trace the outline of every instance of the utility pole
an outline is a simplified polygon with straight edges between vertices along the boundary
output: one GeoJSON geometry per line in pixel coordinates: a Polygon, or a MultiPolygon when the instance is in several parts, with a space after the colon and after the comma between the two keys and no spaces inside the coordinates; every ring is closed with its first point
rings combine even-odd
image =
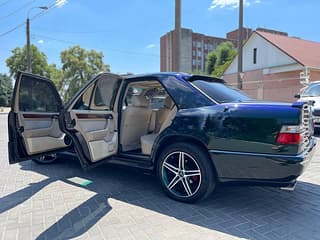
{"type": "Polygon", "coordinates": [[[174,71],[179,72],[180,70],[180,58],[181,40],[181,0],[175,0],[175,32],[174,30],[175,36],[174,34],[175,40],[174,42],[175,46],[175,52],[174,50],[175,58],[174,71]]]}
{"type": "Polygon", "coordinates": [[[27,72],[32,73],[31,58],[30,41],[30,20],[29,15],[31,10],[36,9],[46,10],[50,9],[46,6],[40,6],[36,7],[33,7],[29,9],[27,13],[26,27],[26,31],[27,49],[26,55],[27,59],[27,72]]]}
{"type": "Polygon", "coordinates": [[[239,19],[238,38],[238,64],[237,83],[237,87],[240,89],[242,89],[242,85],[243,69],[243,0],[239,0],[239,19]]]}
{"type": "Polygon", "coordinates": [[[26,24],[26,30],[27,46],[27,51],[26,55],[27,59],[27,72],[32,73],[31,63],[30,48],[30,21],[29,17],[27,17],[26,24]]]}

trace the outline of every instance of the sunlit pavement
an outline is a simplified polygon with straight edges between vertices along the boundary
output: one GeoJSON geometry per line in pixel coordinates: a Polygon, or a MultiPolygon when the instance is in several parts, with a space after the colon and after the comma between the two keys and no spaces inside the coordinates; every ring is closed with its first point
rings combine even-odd
{"type": "Polygon", "coordinates": [[[6,114],[0,114],[0,198],[0,239],[113,239],[202,239],[320,239],[320,153],[318,149],[308,169],[300,179],[294,192],[287,192],[272,188],[236,186],[220,187],[216,193],[205,201],[193,205],[180,203],[169,199],[161,192],[155,178],[135,170],[106,165],[84,172],[75,158],[67,157],[51,165],[38,165],[31,161],[9,166],[7,154],[7,118],[6,114]],[[76,181],[67,180],[74,177],[79,177],[93,182],[84,187],[76,181]]]}

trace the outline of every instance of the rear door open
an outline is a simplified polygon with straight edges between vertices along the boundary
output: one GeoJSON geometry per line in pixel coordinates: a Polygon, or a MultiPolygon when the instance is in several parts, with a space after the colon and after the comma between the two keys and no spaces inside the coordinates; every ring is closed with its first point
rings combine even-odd
{"type": "Polygon", "coordinates": [[[41,156],[48,153],[58,152],[67,148],[68,146],[64,141],[65,134],[60,130],[59,123],[59,113],[62,107],[62,102],[58,92],[51,80],[35,75],[27,73],[19,73],[15,83],[11,109],[8,118],[9,141],[8,145],[9,153],[9,162],[10,164],[19,162],[41,156]]]}

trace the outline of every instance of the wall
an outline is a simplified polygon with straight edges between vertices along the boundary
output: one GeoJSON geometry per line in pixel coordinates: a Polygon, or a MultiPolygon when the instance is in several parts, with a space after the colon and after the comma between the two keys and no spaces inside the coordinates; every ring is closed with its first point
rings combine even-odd
{"type": "Polygon", "coordinates": [[[181,33],[180,60],[180,72],[191,72],[192,66],[192,30],[188,29],[182,29],[181,33]]]}
{"type": "MultiPolygon", "coordinates": [[[[295,61],[276,47],[267,41],[256,33],[254,32],[243,48],[243,71],[249,71],[277,66],[287,65],[296,63],[295,61]],[[253,62],[253,50],[255,47],[257,50],[257,61],[255,65],[253,62]]],[[[236,57],[232,62],[224,74],[229,74],[236,73],[237,71],[238,58],[236,57]]]]}
{"type": "MultiPolygon", "coordinates": [[[[254,71],[249,71],[244,74],[243,83],[243,91],[253,98],[261,100],[281,101],[288,102],[294,102],[295,100],[294,95],[299,92],[302,87],[303,87],[300,83],[300,71],[294,71],[282,73],[268,74],[263,74],[263,70],[252,70],[254,71]]],[[[237,86],[237,78],[236,74],[224,75],[224,80],[229,84],[235,87],[237,86]]]]}

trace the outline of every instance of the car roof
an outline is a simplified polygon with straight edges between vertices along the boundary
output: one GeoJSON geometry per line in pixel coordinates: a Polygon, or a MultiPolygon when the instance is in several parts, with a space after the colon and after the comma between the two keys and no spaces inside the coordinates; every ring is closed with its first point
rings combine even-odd
{"type": "Polygon", "coordinates": [[[226,82],[222,79],[209,76],[203,75],[190,74],[181,72],[158,72],[160,73],[141,74],[134,75],[134,74],[127,75],[123,75],[121,76],[125,78],[123,79],[131,79],[139,77],[162,77],[175,76],[180,78],[186,81],[190,81],[191,82],[200,78],[204,80],[212,82],[224,83],[226,82]]]}
{"type": "Polygon", "coordinates": [[[157,72],[159,73],[154,73],[138,74],[122,75],[125,79],[135,78],[140,77],[151,77],[168,76],[190,76],[192,75],[187,73],[173,72],[157,72]]]}

